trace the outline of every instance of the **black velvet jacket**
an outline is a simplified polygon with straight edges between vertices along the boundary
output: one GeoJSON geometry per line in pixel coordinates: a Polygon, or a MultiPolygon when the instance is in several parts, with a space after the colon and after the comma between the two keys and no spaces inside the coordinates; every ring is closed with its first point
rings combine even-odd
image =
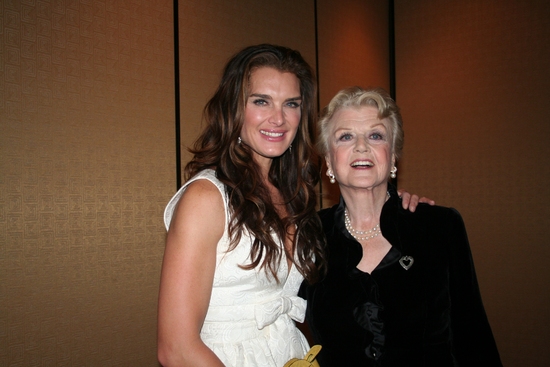
{"type": "Polygon", "coordinates": [[[384,205],[381,216],[382,235],[392,244],[391,250],[371,274],[361,272],[356,267],[362,256],[361,245],[347,232],[344,222],[345,202],[320,211],[328,249],[328,272],[326,278],[314,285],[303,284],[300,295],[308,300],[306,319],[316,344],[322,344],[322,349],[317,358],[322,367],[360,366],[382,366],[485,367],[502,366],[493,336],[482,303],[465,228],[460,214],[455,209],[420,204],[415,213],[404,210],[394,188],[390,188],[391,197],[384,205]]]}

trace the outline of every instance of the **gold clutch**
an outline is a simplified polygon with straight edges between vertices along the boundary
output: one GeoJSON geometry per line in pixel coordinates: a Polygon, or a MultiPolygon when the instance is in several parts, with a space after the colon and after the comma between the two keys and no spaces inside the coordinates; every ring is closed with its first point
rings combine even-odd
{"type": "Polygon", "coordinates": [[[283,367],[320,367],[319,363],[315,359],[317,355],[321,349],[321,345],[313,345],[309,351],[306,355],[304,359],[293,358],[286,363],[283,367]]]}

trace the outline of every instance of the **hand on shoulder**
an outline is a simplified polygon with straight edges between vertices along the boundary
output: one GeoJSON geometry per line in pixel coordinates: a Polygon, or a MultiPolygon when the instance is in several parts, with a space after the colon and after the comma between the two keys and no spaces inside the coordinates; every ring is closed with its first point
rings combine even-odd
{"type": "Polygon", "coordinates": [[[399,195],[402,199],[402,203],[403,209],[409,209],[410,212],[415,212],[416,209],[419,203],[426,203],[430,205],[435,205],[435,201],[426,197],[419,197],[418,195],[409,193],[403,189],[399,189],[398,192],[399,195]]]}

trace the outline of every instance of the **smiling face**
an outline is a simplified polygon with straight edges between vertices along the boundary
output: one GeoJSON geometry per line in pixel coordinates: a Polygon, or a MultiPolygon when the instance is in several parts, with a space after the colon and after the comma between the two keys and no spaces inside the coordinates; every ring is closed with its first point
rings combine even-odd
{"type": "Polygon", "coordinates": [[[393,161],[390,131],[386,119],[380,120],[378,116],[378,108],[370,106],[344,108],[337,111],[331,119],[328,137],[328,152],[325,158],[328,166],[332,169],[341,189],[351,188],[356,189],[371,189],[382,186],[385,191],[393,161]]]}
{"type": "Polygon", "coordinates": [[[252,149],[254,160],[263,168],[269,170],[272,159],[285,153],[296,136],[301,117],[301,97],[299,80],[293,73],[281,72],[271,67],[263,67],[255,70],[251,73],[248,90],[248,96],[245,107],[243,124],[240,135],[242,142],[246,144],[252,149]]]}

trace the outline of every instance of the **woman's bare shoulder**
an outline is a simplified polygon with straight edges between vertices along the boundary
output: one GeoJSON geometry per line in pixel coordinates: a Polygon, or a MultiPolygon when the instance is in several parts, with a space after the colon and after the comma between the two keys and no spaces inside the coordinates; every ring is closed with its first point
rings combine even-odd
{"type": "Polygon", "coordinates": [[[175,227],[188,227],[193,226],[214,229],[221,228],[222,232],[225,221],[225,208],[222,194],[217,186],[207,179],[200,179],[190,183],[180,198],[173,216],[170,228],[175,227]]]}

